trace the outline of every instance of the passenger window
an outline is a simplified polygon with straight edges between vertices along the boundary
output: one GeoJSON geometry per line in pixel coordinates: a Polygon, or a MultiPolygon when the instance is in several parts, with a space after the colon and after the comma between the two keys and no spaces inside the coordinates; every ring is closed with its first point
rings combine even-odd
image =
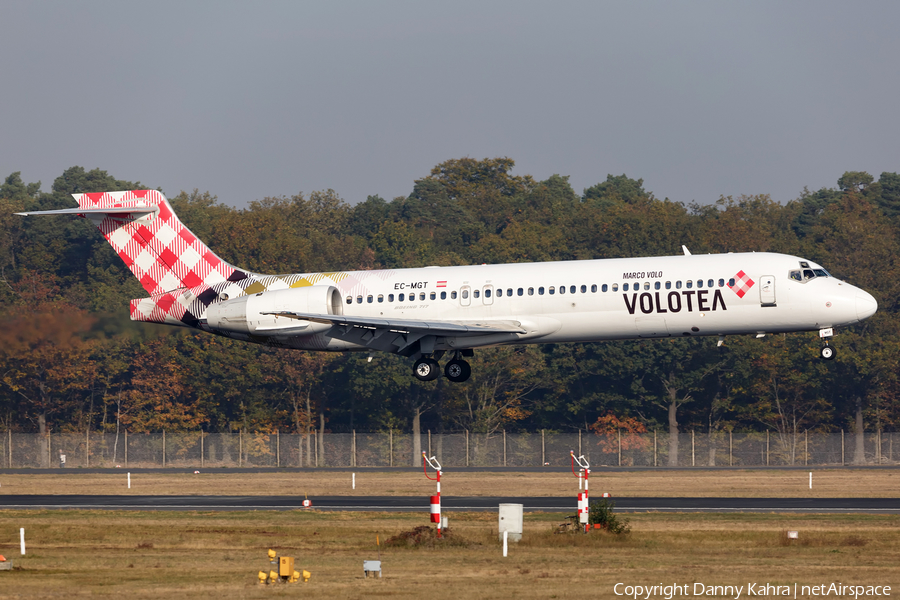
{"type": "Polygon", "coordinates": [[[523,296],[524,292],[523,288],[518,288],[517,293],[518,296],[523,296]]]}
{"type": "Polygon", "coordinates": [[[657,281],[654,284],[654,289],[659,290],[661,289],[661,282],[657,281]]]}
{"type": "Polygon", "coordinates": [[[367,298],[367,303],[373,303],[373,299],[374,300],[372,295],[368,295],[367,298]]]}
{"type": "Polygon", "coordinates": [[[510,288],[507,289],[507,294],[505,294],[509,297],[513,296],[513,290],[510,288]]]}
{"type": "Polygon", "coordinates": [[[718,287],[722,288],[723,286],[724,288],[724,279],[719,279],[718,282],[718,287]]]}
{"type": "Polygon", "coordinates": [[[491,289],[485,289],[484,291],[484,295],[486,298],[490,298],[491,296],[491,289]]]}
{"type": "Polygon", "coordinates": [[[361,294],[360,296],[357,296],[357,301],[356,299],[357,304],[361,304],[363,301],[361,294]]]}
{"type": "Polygon", "coordinates": [[[554,286],[550,286],[548,291],[550,295],[554,295],[555,293],[555,288],[554,286]]]}
{"type": "Polygon", "coordinates": [[[457,291],[453,290],[455,291],[451,291],[451,299],[456,299],[457,297],[457,291]]]}
{"type": "Polygon", "coordinates": [[[672,283],[671,281],[667,281],[666,283],[665,281],[665,289],[667,289],[667,290],[672,288],[672,283]]]}
{"type": "Polygon", "coordinates": [[[480,290],[477,290],[477,289],[473,291],[473,294],[475,298],[479,298],[480,296],[480,290]]]}
{"type": "Polygon", "coordinates": [[[379,294],[378,297],[378,301],[379,303],[383,303],[384,301],[384,296],[381,294],[379,294]]]}
{"type": "Polygon", "coordinates": [[[616,283],[612,284],[612,290],[613,292],[617,292],[618,290],[618,285],[619,284],[616,283]]]}
{"type": "Polygon", "coordinates": [[[561,294],[565,294],[566,292],[566,286],[560,286],[559,289],[559,293],[561,294]]]}
{"type": "Polygon", "coordinates": [[[697,287],[699,288],[703,288],[703,280],[698,280],[697,283],[697,287]]]}
{"type": "Polygon", "coordinates": [[[650,283],[648,282],[644,282],[643,290],[649,290],[650,288],[650,283]]]}
{"type": "Polygon", "coordinates": [[[400,302],[404,302],[405,300],[405,295],[404,293],[400,293],[398,297],[398,299],[400,302]]]}
{"type": "Polygon", "coordinates": [[[497,291],[497,297],[502,297],[503,295],[503,290],[502,288],[498,288],[497,291]]]}
{"type": "Polygon", "coordinates": [[[586,293],[587,291],[587,287],[586,285],[582,285],[581,288],[581,293],[586,293]]]}
{"type": "Polygon", "coordinates": [[[430,300],[435,300],[436,298],[436,292],[432,291],[430,294],[430,300]]]}
{"type": "Polygon", "coordinates": [[[346,299],[346,304],[352,304],[352,298],[351,296],[347,296],[346,299]]]}
{"type": "Polygon", "coordinates": [[[623,291],[629,291],[629,283],[624,283],[623,286],[623,291]]]}
{"type": "Polygon", "coordinates": [[[729,287],[734,287],[736,282],[734,278],[730,278],[732,279],[729,279],[728,284],[729,287]]]}
{"type": "Polygon", "coordinates": [[[594,283],[591,287],[591,291],[592,293],[596,293],[597,291],[597,285],[595,284],[594,283]]]}
{"type": "Polygon", "coordinates": [[[420,301],[424,301],[426,298],[426,294],[423,292],[421,292],[419,296],[420,301]]]}
{"type": "Polygon", "coordinates": [[[544,293],[544,287],[539,287],[538,289],[538,293],[539,295],[543,295],[544,293]]]}
{"type": "Polygon", "coordinates": [[[679,280],[677,280],[675,285],[676,289],[681,289],[682,285],[682,282],[679,280]]]}
{"type": "Polygon", "coordinates": [[[606,292],[608,291],[608,285],[606,284],[602,284],[601,291],[605,293],[606,292]]]}
{"type": "Polygon", "coordinates": [[[441,300],[445,300],[447,298],[447,294],[446,291],[442,291],[440,294],[440,298],[441,300]]]}
{"type": "Polygon", "coordinates": [[[707,287],[712,288],[714,287],[714,281],[713,279],[709,279],[707,283],[707,287]]]}
{"type": "Polygon", "coordinates": [[[528,288],[528,294],[529,296],[533,296],[534,294],[534,289],[535,288],[532,287],[528,288]]]}
{"type": "Polygon", "coordinates": [[[463,290],[462,293],[462,299],[468,299],[469,295],[469,291],[467,290],[463,290]]]}
{"type": "Polygon", "coordinates": [[[687,289],[691,289],[693,285],[693,283],[691,280],[687,280],[689,281],[686,281],[686,287],[687,289]]]}
{"type": "Polygon", "coordinates": [[[388,297],[388,302],[394,302],[395,296],[394,298],[394,294],[389,294],[388,297]]]}
{"type": "Polygon", "coordinates": [[[571,287],[570,285],[570,290],[569,290],[571,294],[575,294],[576,292],[576,286],[572,285],[571,287]]]}

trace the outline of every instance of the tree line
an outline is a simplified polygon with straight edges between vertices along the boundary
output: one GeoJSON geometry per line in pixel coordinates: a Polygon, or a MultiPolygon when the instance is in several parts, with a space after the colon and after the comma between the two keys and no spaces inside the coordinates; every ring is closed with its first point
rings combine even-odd
{"type": "Polygon", "coordinates": [[[253,201],[243,210],[227,206],[205,191],[182,192],[169,200],[184,223],[225,260],[255,272],[280,273],[665,255],[678,254],[683,243],[694,253],[769,251],[798,255],[820,263],[835,276],[868,290],[879,302],[879,312],[864,323],[837,331],[838,358],[829,362],[819,360],[817,333],[730,338],[719,348],[714,337],[494,348],[475,351],[472,380],[458,385],[414,380],[407,359],[385,354],[331,354],[276,350],[182,329],[133,323],[128,318],[128,301],[146,294],[88,220],[72,217],[23,219],[13,212],[73,207],[72,193],[153,187],[116,179],[104,171],[71,167],[53,182],[50,192],[12,172],[0,186],[0,319],[0,428],[16,431],[254,431],[470,431],[480,433],[546,430],[762,431],[780,432],[894,429],[899,421],[897,359],[900,354],[900,174],[845,172],[834,187],[808,191],[782,205],[766,195],[722,197],[710,204],[685,204],[655,197],[639,179],[612,175],[577,194],[564,175],[541,180],[513,174],[514,160],[461,158],[445,161],[413,183],[410,195],[387,200],[375,195],[351,206],[330,190],[253,201]]]}

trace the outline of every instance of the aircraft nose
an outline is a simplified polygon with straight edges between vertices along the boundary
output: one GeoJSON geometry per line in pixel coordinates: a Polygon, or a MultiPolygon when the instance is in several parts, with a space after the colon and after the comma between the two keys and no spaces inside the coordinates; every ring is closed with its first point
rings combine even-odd
{"type": "Polygon", "coordinates": [[[858,319],[861,321],[870,317],[877,311],[877,302],[873,296],[867,292],[859,290],[856,296],[856,306],[858,319]]]}

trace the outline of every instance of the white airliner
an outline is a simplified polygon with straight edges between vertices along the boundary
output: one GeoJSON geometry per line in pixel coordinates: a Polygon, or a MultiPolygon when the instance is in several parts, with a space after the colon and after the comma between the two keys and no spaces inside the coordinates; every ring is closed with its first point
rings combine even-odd
{"type": "Polygon", "coordinates": [[[770,253],[737,253],[692,256],[686,248],[677,256],[276,275],[261,275],[236,268],[216,256],[179,221],[165,197],[156,190],[74,194],[78,208],[17,214],[74,214],[93,221],[150,295],[131,302],[132,320],[191,327],[237,339],[273,346],[318,351],[388,351],[414,359],[413,375],[423,381],[435,379],[440,373],[439,359],[450,353],[444,374],[452,382],[466,381],[472,372],[464,357],[472,356],[473,349],[499,345],[718,335],[720,344],[725,335],[817,331],[824,341],[820,357],[833,360],[836,350],[828,343],[835,327],[854,324],[875,314],[878,304],[869,293],[831,276],[822,266],[800,257],[770,253]]]}

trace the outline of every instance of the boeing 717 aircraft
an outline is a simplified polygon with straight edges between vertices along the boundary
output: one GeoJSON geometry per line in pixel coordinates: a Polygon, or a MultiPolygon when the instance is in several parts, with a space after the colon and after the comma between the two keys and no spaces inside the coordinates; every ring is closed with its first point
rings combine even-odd
{"type": "Polygon", "coordinates": [[[829,343],[835,327],[854,324],[875,314],[878,304],[869,293],[831,276],[821,265],[800,257],[771,253],[736,253],[693,256],[684,246],[682,255],[655,257],[275,275],[256,274],[233,266],[218,257],[180,222],[165,197],[156,190],[74,194],[78,208],[16,214],[79,215],[94,223],[146,290],[148,297],[130,301],[132,320],[189,327],[249,342],[312,351],[380,351],[396,353],[413,359],[413,375],[424,382],[440,376],[439,359],[449,354],[443,373],[451,382],[467,381],[472,371],[464,358],[472,356],[474,349],[502,345],[718,335],[720,343],[726,335],[818,331],[823,341],[820,357],[833,360],[836,350],[829,343]]]}

